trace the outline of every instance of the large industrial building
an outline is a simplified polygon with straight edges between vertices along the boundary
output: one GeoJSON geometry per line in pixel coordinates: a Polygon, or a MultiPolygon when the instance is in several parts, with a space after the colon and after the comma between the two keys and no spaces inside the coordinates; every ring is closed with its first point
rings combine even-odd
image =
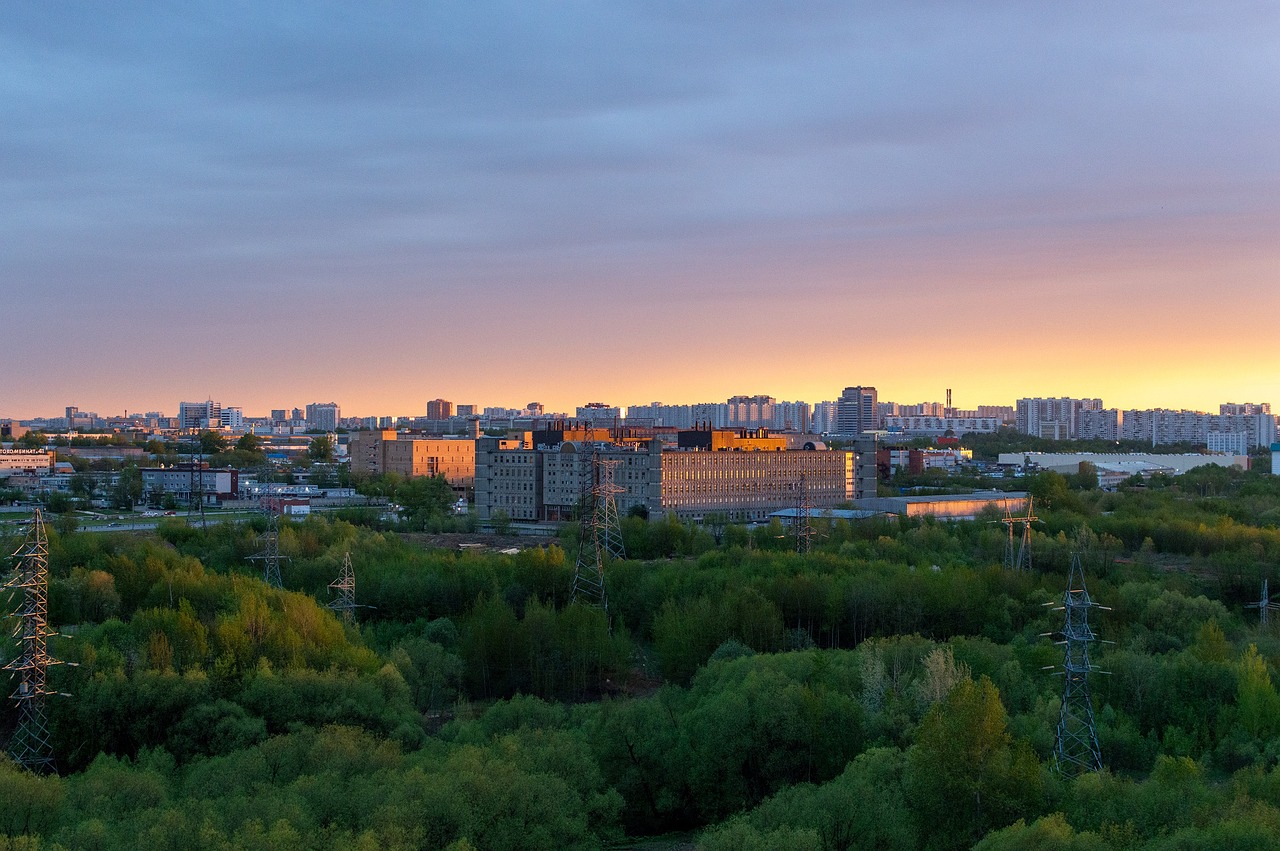
{"type": "Polygon", "coordinates": [[[1000,466],[1025,470],[1040,470],[1071,474],[1078,473],[1082,462],[1090,463],[1097,472],[1099,485],[1105,489],[1110,489],[1136,474],[1146,478],[1159,473],[1175,476],[1205,465],[1215,464],[1226,467],[1231,466],[1247,471],[1251,465],[1249,455],[1229,455],[1130,453],[1060,453],[1014,452],[998,454],[997,462],[1000,466]]]}
{"type": "Polygon", "coordinates": [[[158,504],[164,495],[170,495],[179,503],[187,503],[197,492],[206,504],[215,504],[238,497],[239,485],[239,471],[231,468],[220,469],[210,468],[207,463],[195,462],[163,467],[142,468],[140,472],[143,484],[143,499],[149,503],[158,504]]]}
{"type": "Polygon", "coordinates": [[[0,448],[0,478],[4,478],[13,472],[23,472],[28,471],[38,473],[47,474],[54,469],[55,454],[52,450],[16,448],[0,448]]]}
{"type": "Polygon", "coordinates": [[[921,495],[890,497],[872,497],[857,500],[855,504],[859,509],[895,515],[905,518],[931,517],[943,520],[971,520],[979,517],[987,510],[1007,511],[1015,515],[1025,512],[1029,505],[1028,494],[1024,492],[981,491],[968,494],[952,495],[921,495]]]}
{"type": "Polygon", "coordinates": [[[394,473],[403,477],[443,475],[453,489],[461,493],[475,484],[476,462],[476,441],[469,438],[430,438],[401,434],[391,429],[352,432],[348,438],[347,449],[351,471],[371,474],[394,473]]]}
{"type": "Polygon", "coordinates": [[[476,450],[476,510],[482,522],[491,519],[498,510],[517,521],[557,521],[570,519],[597,475],[594,459],[617,462],[613,475],[619,512],[641,507],[653,517],[671,513],[682,519],[699,520],[712,513],[723,513],[741,521],[761,521],[777,510],[795,507],[803,501],[814,509],[832,508],[856,498],[855,452],[828,450],[819,440],[770,435],[766,430],[699,429],[679,432],[674,444],[659,437],[631,439],[595,428],[533,433],[517,445],[494,438],[479,439],[476,450]]]}

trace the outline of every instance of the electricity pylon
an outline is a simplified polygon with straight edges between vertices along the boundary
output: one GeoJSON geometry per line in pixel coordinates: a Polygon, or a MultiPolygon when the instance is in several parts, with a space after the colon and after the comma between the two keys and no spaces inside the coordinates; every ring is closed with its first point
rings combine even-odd
{"type": "Polygon", "coordinates": [[[203,452],[197,455],[193,454],[191,458],[191,478],[189,490],[188,513],[189,518],[198,511],[202,530],[207,528],[204,507],[204,475],[205,467],[203,459],[203,452]]]}
{"type": "Polygon", "coordinates": [[[20,620],[14,634],[20,644],[19,654],[3,668],[17,674],[18,684],[12,695],[19,709],[19,720],[9,745],[9,752],[15,762],[34,772],[56,772],[48,725],[45,697],[57,693],[47,683],[48,666],[62,663],[48,654],[47,641],[54,634],[49,628],[47,613],[48,578],[48,546],[41,510],[36,508],[27,534],[13,555],[17,562],[15,573],[3,586],[12,592],[21,590],[21,600],[11,615],[20,620]]]}
{"type": "Polygon", "coordinates": [[[1065,777],[1075,777],[1084,772],[1101,770],[1102,763],[1089,687],[1089,673],[1100,670],[1090,661],[1089,644],[1098,640],[1089,623],[1090,609],[1110,610],[1093,601],[1088,594],[1079,555],[1073,553],[1067,587],[1059,607],[1052,602],[1044,604],[1065,613],[1062,639],[1056,642],[1064,647],[1062,670],[1064,686],[1054,752],[1054,769],[1065,777]]]}
{"type": "Polygon", "coordinates": [[[805,477],[801,474],[797,488],[797,502],[795,522],[796,542],[796,553],[803,555],[807,555],[811,552],[813,532],[810,521],[812,508],[807,489],[805,477]]]}
{"type": "Polygon", "coordinates": [[[279,537],[280,507],[277,499],[263,498],[260,502],[260,509],[264,512],[267,519],[267,528],[259,538],[263,549],[247,558],[254,560],[263,561],[263,579],[269,585],[276,588],[282,588],[280,564],[283,558],[279,550],[279,537]]]}
{"type": "Polygon", "coordinates": [[[615,468],[622,463],[622,459],[601,459],[598,453],[594,453],[591,462],[592,487],[588,504],[583,505],[580,530],[580,543],[572,590],[571,600],[607,611],[607,597],[604,584],[604,565],[606,560],[626,558],[615,497],[625,489],[614,483],[615,468]]]}
{"type": "Polygon", "coordinates": [[[1255,608],[1259,610],[1260,614],[1260,625],[1266,627],[1269,621],[1268,612],[1275,610],[1280,610],[1280,603],[1272,602],[1269,593],[1269,585],[1267,579],[1263,579],[1262,586],[1262,592],[1260,600],[1254,603],[1246,604],[1246,608],[1255,608]]]}
{"type": "Polygon", "coordinates": [[[1028,496],[1026,515],[1021,517],[1013,516],[1007,500],[1005,502],[1005,514],[1001,521],[1007,528],[1007,534],[1004,558],[1004,569],[1017,572],[1024,569],[1029,573],[1032,567],[1031,546],[1031,523],[1038,520],[1033,511],[1033,498],[1028,496]],[[1017,524],[1023,525],[1020,539],[1016,545],[1014,529],[1017,524]]]}
{"type": "Polygon", "coordinates": [[[327,606],[341,615],[345,621],[350,622],[354,620],[354,612],[357,606],[355,599],[355,577],[349,552],[346,552],[338,578],[327,586],[334,591],[334,598],[327,606]]]}

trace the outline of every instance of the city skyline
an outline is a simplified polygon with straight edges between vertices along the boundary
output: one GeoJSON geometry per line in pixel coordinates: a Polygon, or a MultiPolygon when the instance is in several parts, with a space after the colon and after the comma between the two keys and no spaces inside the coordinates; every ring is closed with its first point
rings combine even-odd
{"type": "MultiPolygon", "coordinates": [[[[430,402],[447,402],[453,409],[462,404],[474,407],[476,415],[488,409],[523,411],[528,404],[537,404],[541,412],[536,416],[576,416],[576,410],[593,404],[620,408],[627,417],[629,410],[655,404],[673,406],[726,405],[734,400],[731,396],[720,399],[663,399],[617,404],[607,400],[579,400],[559,407],[531,397],[525,402],[504,404],[500,401],[433,398],[430,402]]],[[[281,403],[277,400],[261,410],[251,408],[234,399],[213,399],[208,399],[225,410],[233,407],[246,420],[270,419],[272,411],[283,411],[287,420],[294,411],[307,418],[306,409],[336,405],[342,420],[365,419],[371,417],[430,418],[426,402],[412,409],[398,408],[373,412],[351,409],[342,402],[316,403],[294,402],[281,403]]],[[[53,410],[26,416],[17,416],[0,409],[0,420],[22,420],[57,419],[73,408],[82,416],[91,414],[102,419],[126,416],[141,417],[152,411],[166,417],[180,419],[180,406],[194,403],[191,399],[168,405],[127,407],[117,411],[90,405],[62,405],[53,410]]],[[[1161,404],[1147,406],[1122,404],[1101,397],[1104,410],[1160,410],[1217,413],[1220,407],[1232,405],[1271,405],[1271,398],[1222,399],[1202,407],[1192,407],[1161,404]]],[[[1073,397],[1066,394],[1024,393],[1011,400],[976,400],[969,403],[957,396],[951,409],[958,411],[973,411],[980,407],[1007,407],[1012,411],[1018,402],[1025,399],[1087,399],[1100,397],[1083,394],[1073,397]]],[[[825,398],[805,398],[758,393],[748,394],[740,393],[733,396],[765,396],[779,403],[818,404],[839,404],[840,392],[825,398]]],[[[893,404],[908,408],[919,405],[945,405],[946,389],[936,398],[907,399],[880,395],[879,404],[893,404]]]]}
{"type": "Polygon", "coordinates": [[[832,400],[849,384],[875,384],[886,401],[937,401],[952,386],[957,409],[1033,396],[1101,397],[1109,407],[1215,409],[1220,402],[1280,399],[1280,376],[1266,321],[1280,314],[1280,147],[1279,9],[1269,5],[853,6],[510,4],[240,7],[200,2],[171,10],[72,3],[10,8],[0,26],[0,91],[10,115],[0,139],[0,299],[6,319],[0,417],[52,416],[70,404],[104,413],[163,410],[208,396],[259,415],[274,407],[335,399],[351,414],[419,414],[430,399],[568,410],[586,402],[684,404],[770,390],[777,399],[832,400]]]}

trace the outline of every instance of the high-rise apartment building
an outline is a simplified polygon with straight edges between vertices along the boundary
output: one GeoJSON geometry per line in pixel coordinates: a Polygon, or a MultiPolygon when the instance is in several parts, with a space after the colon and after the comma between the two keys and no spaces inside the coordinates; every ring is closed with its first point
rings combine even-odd
{"type": "Polygon", "coordinates": [[[428,402],[426,406],[426,418],[429,420],[440,420],[447,419],[453,416],[453,411],[454,407],[452,402],[442,399],[437,398],[428,402]]]}
{"type": "Polygon", "coordinates": [[[1270,403],[1250,403],[1226,403],[1220,404],[1219,414],[1224,415],[1246,415],[1271,414],[1271,407],[1270,403]]]}
{"type": "MultiPolygon", "coordinates": [[[[1154,409],[1150,410],[1129,410],[1122,412],[1121,438],[1129,440],[1136,440],[1155,445],[1184,442],[1208,445],[1210,433],[1239,434],[1244,435],[1245,446],[1254,447],[1269,446],[1276,438],[1276,420],[1270,413],[1240,414],[1211,414],[1197,411],[1154,409]]],[[[1224,446],[1226,438],[1214,437],[1215,446],[1224,446]]]]}
{"type": "Polygon", "coordinates": [[[837,403],[833,401],[822,401],[813,404],[811,410],[811,430],[815,433],[822,434],[834,432],[836,423],[837,403]]]}
{"type": "Polygon", "coordinates": [[[1116,409],[1106,409],[1102,410],[1082,410],[1078,413],[1077,428],[1077,438],[1083,440],[1098,440],[1115,441],[1121,439],[1122,433],[1123,413],[1116,409]]]}
{"type": "Polygon", "coordinates": [[[1016,430],[1047,439],[1075,439],[1079,432],[1079,415],[1082,410],[1103,411],[1102,399],[1081,399],[1062,397],[1058,398],[1026,398],[1018,400],[1015,408],[1016,430]]]}
{"type": "Polygon", "coordinates": [[[306,405],[305,421],[310,429],[329,432],[336,431],[340,417],[340,407],[335,401],[328,403],[314,403],[306,405]]]}
{"type": "Polygon", "coordinates": [[[622,409],[599,402],[593,402],[576,408],[576,416],[578,420],[585,422],[602,422],[611,423],[621,420],[623,416],[622,409]]]}
{"type": "Polygon", "coordinates": [[[876,430],[879,426],[878,417],[878,395],[875,387],[865,386],[845,387],[841,396],[836,403],[836,426],[834,433],[844,436],[855,436],[864,432],[876,430]]]}
{"type": "Polygon", "coordinates": [[[178,423],[180,429],[191,430],[217,428],[221,426],[221,404],[210,400],[203,402],[180,402],[179,406],[178,423]]]}
{"type": "Polygon", "coordinates": [[[773,428],[774,422],[774,413],[775,399],[770,396],[761,395],[753,396],[740,395],[729,398],[727,402],[729,413],[729,426],[736,428],[743,428],[754,429],[765,427],[773,428]]]}
{"type": "Polygon", "coordinates": [[[806,433],[810,431],[812,423],[811,407],[808,403],[800,401],[792,402],[775,402],[773,420],[769,427],[776,431],[792,431],[806,433]]]}

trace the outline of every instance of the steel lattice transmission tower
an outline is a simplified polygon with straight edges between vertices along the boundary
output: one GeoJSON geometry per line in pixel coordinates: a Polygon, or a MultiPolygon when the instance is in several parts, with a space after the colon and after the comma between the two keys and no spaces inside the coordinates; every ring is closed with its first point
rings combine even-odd
{"type": "Polygon", "coordinates": [[[1258,602],[1246,604],[1246,608],[1255,608],[1259,610],[1260,614],[1260,625],[1264,627],[1268,625],[1269,617],[1268,615],[1269,611],[1280,610],[1280,603],[1272,602],[1269,593],[1269,583],[1267,579],[1263,579],[1262,586],[1262,593],[1258,602]]]}
{"type": "Polygon", "coordinates": [[[259,538],[263,549],[248,558],[252,560],[259,560],[263,562],[263,579],[269,585],[276,588],[282,588],[280,564],[283,559],[279,550],[280,505],[276,499],[264,498],[260,502],[260,509],[264,512],[267,519],[267,528],[259,538]]]}
{"type": "Polygon", "coordinates": [[[189,490],[188,509],[188,517],[198,512],[202,529],[207,529],[204,507],[204,479],[205,465],[202,452],[197,455],[193,455],[191,459],[191,478],[189,490]]]}
{"type": "Polygon", "coordinates": [[[5,665],[3,669],[17,674],[18,684],[11,697],[17,702],[19,721],[9,745],[9,752],[15,761],[29,770],[39,772],[56,771],[48,727],[45,697],[56,693],[47,683],[48,666],[62,664],[48,654],[47,639],[56,634],[50,631],[47,616],[48,573],[48,546],[41,510],[36,508],[27,534],[13,555],[17,562],[15,575],[4,584],[12,592],[21,591],[21,600],[12,614],[19,622],[14,634],[21,644],[18,656],[5,665]]]}
{"type": "Polygon", "coordinates": [[[808,493],[805,477],[801,475],[797,487],[797,504],[795,521],[796,543],[796,553],[803,555],[807,555],[811,552],[813,532],[810,521],[812,508],[808,493]]]}
{"type": "Polygon", "coordinates": [[[1005,514],[1001,521],[1007,528],[1007,534],[1004,558],[1004,569],[1014,571],[1031,571],[1032,566],[1031,547],[1031,523],[1038,520],[1033,511],[1033,498],[1028,496],[1026,516],[1014,517],[1007,501],[1005,503],[1005,514]],[[1022,528],[1020,537],[1015,545],[1015,526],[1021,524],[1022,528]]]}
{"type": "Polygon", "coordinates": [[[1063,776],[1074,777],[1084,772],[1101,770],[1102,762],[1089,686],[1089,673],[1099,670],[1090,660],[1089,645],[1097,639],[1089,622],[1089,613],[1091,609],[1109,610],[1093,601],[1088,594],[1079,555],[1073,553],[1067,588],[1060,606],[1050,603],[1044,604],[1066,614],[1059,644],[1065,648],[1062,669],[1064,685],[1055,745],[1054,768],[1063,776]]]}
{"type": "Polygon", "coordinates": [[[581,520],[579,553],[575,570],[571,600],[607,610],[607,597],[604,584],[604,565],[606,560],[625,558],[616,498],[624,489],[615,483],[615,469],[624,462],[620,459],[603,459],[594,452],[591,463],[591,474],[593,485],[589,493],[589,500],[584,500],[581,520]]]}
{"type": "Polygon", "coordinates": [[[346,552],[338,578],[329,584],[335,595],[328,607],[338,613],[348,622],[354,621],[354,613],[357,606],[355,599],[355,576],[351,561],[350,553],[346,552]]]}

